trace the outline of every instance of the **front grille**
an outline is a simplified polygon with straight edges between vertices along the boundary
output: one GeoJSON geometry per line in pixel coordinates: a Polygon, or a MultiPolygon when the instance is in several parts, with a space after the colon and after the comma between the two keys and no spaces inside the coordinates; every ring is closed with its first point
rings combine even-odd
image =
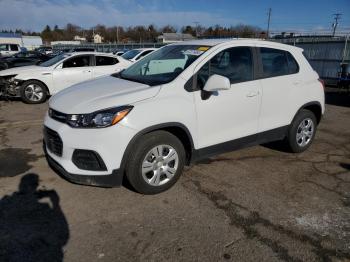
{"type": "Polygon", "coordinates": [[[47,147],[49,151],[58,156],[62,156],[63,147],[63,143],[58,133],[51,129],[47,127],[44,127],[44,139],[47,147]]]}
{"type": "Polygon", "coordinates": [[[50,108],[49,111],[49,116],[53,119],[59,122],[66,123],[67,118],[67,114],[62,113],[58,111],[54,110],[50,108]]]}

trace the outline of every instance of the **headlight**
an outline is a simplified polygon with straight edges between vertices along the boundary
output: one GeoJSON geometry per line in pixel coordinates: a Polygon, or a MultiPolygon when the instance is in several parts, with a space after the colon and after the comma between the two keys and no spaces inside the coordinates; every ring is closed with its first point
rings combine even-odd
{"type": "Polygon", "coordinates": [[[121,107],[111,108],[103,110],[88,114],[75,114],[67,115],[67,124],[75,128],[102,128],[111,126],[116,124],[119,122],[132,110],[133,106],[123,106],[121,107]]]}
{"type": "Polygon", "coordinates": [[[10,82],[14,82],[15,80],[15,76],[16,78],[17,74],[13,75],[10,75],[2,77],[7,81],[10,82]]]}

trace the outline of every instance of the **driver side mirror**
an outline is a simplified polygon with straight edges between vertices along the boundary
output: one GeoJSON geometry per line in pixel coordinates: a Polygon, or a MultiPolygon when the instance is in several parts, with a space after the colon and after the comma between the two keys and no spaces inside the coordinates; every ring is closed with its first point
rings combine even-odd
{"type": "Polygon", "coordinates": [[[231,84],[229,78],[219,75],[215,74],[211,76],[210,76],[203,88],[201,94],[202,99],[205,100],[209,99],[211,95],[215,92],[223,90],[228,90],[231,88],[231,84]]]}
{"type": "Polygon", "coordinates": [[[231,88],[231,84],[229,78],[219,75],[215,74],[211,76],[210,76],[205,85],[203,89],[204,91],[211,92],[219,91],[224,90],[228,90],[231,88]]]}
{"type": "Polygon", "coordinates": [[[63,67],[63,63],[59,64],[58,67],[57,65],[55,69],[62,69],[63,67]]]}

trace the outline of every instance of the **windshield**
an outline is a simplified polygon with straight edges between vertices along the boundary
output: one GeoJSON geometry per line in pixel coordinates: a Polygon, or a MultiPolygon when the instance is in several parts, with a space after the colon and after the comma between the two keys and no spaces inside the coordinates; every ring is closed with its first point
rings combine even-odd
{"type": "Polygon", "coordinates": [[[131,50],[122,55],[122,57],[128,60],[132,59],[133,58],[141,52],[140,50],[131,50]]]}
{"type": "Polygon", "coordinates": [[[201,55],[211,47],[206,46],[189,45],[168,45],[150,54],[141,60],[131,66],[118,75],[119,77],[125,79],[150,85],[156,85],[168,83],[176,78],[179,74],[196,60],[201,55]]]}
{"type": "Polygon", "coordinates": [[[62,54],[58,55],[44,62],[39,64],[40,66],[47,67],[51,66],[66,58],[71,55],[65,54],[62,54]]]}
{"type": "Polygon", "coordinates": [[[5,44],[0,44],[0,51],[7,51],[7,45],[5,44]]]}

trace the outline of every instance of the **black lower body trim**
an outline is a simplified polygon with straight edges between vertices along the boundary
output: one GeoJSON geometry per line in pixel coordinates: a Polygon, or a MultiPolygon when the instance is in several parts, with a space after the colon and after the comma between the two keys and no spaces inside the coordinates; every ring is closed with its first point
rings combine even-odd
{"type": "Polygon", "coordinates": [[[281,140],[285,138],[287,134],[289,126],[282,126],[284,127],[277,128],[252,135],[237,139],[215,145],[199,149],[193,151],[192,154],[191,162],[194,163],[203,159],[214,156],[220,154],[248,147],[275,141],[281,140]]]}
{"type": "Polygon", "coordinates": [[[85,185],[103,187],[118,187],[122,185],[123,176],[119,169],[113,170],[112,174],[106,175],[80,175],[68,173],[64,168],[51,157],[47,154],[45,143],[44,145],[44,150],[47,161],[51,168],[60,176],[70,182],[78,184],[85,185]]]}

